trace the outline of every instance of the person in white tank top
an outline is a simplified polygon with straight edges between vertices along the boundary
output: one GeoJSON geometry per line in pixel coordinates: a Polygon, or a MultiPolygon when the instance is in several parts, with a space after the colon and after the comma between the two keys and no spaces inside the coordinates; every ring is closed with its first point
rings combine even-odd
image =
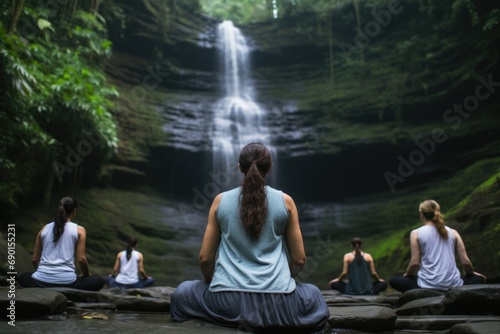
{"type": "Polygon", "coordinates": [[[130,238],[128,241],[127,249],[118,253],[116,259],[112,274],[106,277],[105,276],[106,284],[111,288],[119,288],[123,289],[138,288],[142,288],[152,286],[155,282],[153,278],[147,275],[144,269],[144,262],[142,253],[135,250],[139,241],[135,238],[130,238]]]}
{"type": "Polygon", "coordinates": [[[103,287],[105,283],[102,277],[95,275],[91,275],[85,253],[86,233],[86,229],[71,221],[75,218],[77,211],[77,201],[69,197],[65,197],[60,200],[60,204],[58,208],[53,222],[47,224],[41,229],[36,238],[33,254],[32,262],[36,271],[22,273],[17,279],[19,283],[22,287],[39,287],[43,288],[52,287],[67,287],[84,290],[98,291],[103,287]],[[76,259],[81,270],[81,275],[77,276],[74,263],[76,259]]]}
{"type": "Polygon", "coordinates": [[[473,266],[467,255],[463,240],[457,231],[444,225],[444,221],[441,215],[439,204],[433,200],[426,200],[419,205],[419,213],[423,226],[412,231],[410,235],[411,259],[406,272],[403,276],[393,277],[390,281],[390,286],[396,290],[403,292],[418,288],[425,288],[443,290],[453,287],[472,284],[483,284],[487,281],[485,276],[473,271],[473,266]],[[463,269],[467,275],[461,277],[460,272],[456,265],[455,254],[457,254],[463,269]]]}

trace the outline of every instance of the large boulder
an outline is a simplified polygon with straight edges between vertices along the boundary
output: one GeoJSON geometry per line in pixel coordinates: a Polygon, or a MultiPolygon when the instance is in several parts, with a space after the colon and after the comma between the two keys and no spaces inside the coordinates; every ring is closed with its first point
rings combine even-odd
{"type": "Polygon", "coordinates": [[[453,326],[449,332],[451,334],[496,334],[500,333],[500,321],[492,321],[488,322],[466,323],[453,326]]]}
{"type": "Polygon", "coordinates": [[[396,311],[398,315],[491,315],[500,315],[500,288],[500,284],[486,285],[470,285],[451,288],[443,295],[439,295],[432,297],[420,298],[406,303],[400,307],[396,311]]]}
{"type": "Polygon", "coordinates": [[[397,316],[396,327],[397,330],[427,331],[425,332],[447,330],[458,324],[467,323],[492,322],[500,322],[500,318],[495,316],[474,316],[470,315],[465,317],[459,315],[455,316],[451,315],[423,315],[419,316],[397,316]]]}
{"type": "Polygon", "coordinates": [[[366,306],[362,307],[354,306],[348,306],[344,307],[329,307],[330,313],[330,317],[328,321],[328,327],[333,328],[355,329],[364,331],[377,332],[390,331],[395,329],[395,324],[397,316],[395,312],[390,308],[378,306],[366,306]]]}
{"type": "Polygon", "coordinates": [[[137,311],[163,312],[170,312],[170,301],[163,299],[149,297],[125,296],[117,296],[114,302],[118,310],[137,311]]]}
{"type": "Polygon", "coordinates": [[[11,294],[9,288],[2,287],[0,290],[0,309],[4,310],[13,309],[10,311],[0,313],[2,317],[6,317],[11,320],[19,318],[35,318],[47,315],[60,314],[66,311],[67,303],[66,297],[60,293],[49,289],[35,288],[30,288],[16,289],[11,299],[11,294]],[[13,314],[15,318],[8,317],[13,314]],[[12,300],[16,303],[11,303],[12,300]]]}

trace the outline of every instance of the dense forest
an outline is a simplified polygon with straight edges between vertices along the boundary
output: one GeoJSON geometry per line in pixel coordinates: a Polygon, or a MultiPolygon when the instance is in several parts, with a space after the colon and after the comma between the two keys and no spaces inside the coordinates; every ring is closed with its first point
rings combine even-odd
{"type": "MultiPolygon", "coordinates": [[[[147,208],[153,198],[169,189],[156,178],[165,164],[156,160],[172,138],[161,129],[169,119],[157,112],[159,105],[175,104],[177,92],[193,90],[184,72],[210,72],[212,51],[196,42],[205,26],[223,20],[231,20],[256,42],[255,71],[262,88],[262,98],[272,102],[298,99],[298,112],[292,116],[280,111],[270,116],[272,122],[280,122],[276,141],[284,148],[291,144],[318,157],[317,163],[336,157],[346,172],[372,162],[374,175],[385,175],[377,182],[358,179],[342,186],[348,196],[373,196],[385,190],[387,203],[376,207],[372,219],[385,223],[368,229],[373,233],[371,241],[383,274],[394,274],[408,259],[407,231],[418,222],[407,218],[400,228],[393,213],[409,212],[433,184],[442,188],[435,192],[444,198],[450,223],[470,233],[473,254],[482,255],[500,239],[499,165],[500,139],[498,133],[500,98],[498,91],[500,44],[500,7],[496,3],[467,0],[439,3],[428,0],[239,0],[142,0],[138,1],[14,0],[0,2],[0,219],[2,227],[23,218],[48,219],[57,200],[65,194],[79,195],[85,208],[96,208],[84,217],[104,226],[104,210],[117,216],[115,222],[94,231],[98,241],[89,241],[90,257],[103,274],[118,241],[112,239],[134,232],[149,242],[144,251],[156,267],[150,271],[160,277],[164,252],[174,257],[192,257],[192,253],[177,254],[167,245],[176,233],[174,229],[147,225],[156,215],[146,216],[133,205],[147,208]],[[415,137],[442,127],[449,135],[441,154],[429,157],[433,168],[418,172],[407,181],[396,172],[398,152],[411,150],[415,137]],[[169,72],[158,81],[161,89],[148,90],[146,100],[134,101],[133,80],[145,82],[144,75],[130,76],[141,56],[141,71],[159,64],[169,72]],[[469,119],[470,113],[446,112],[458,100],[472,113],[481,102],[481,117],[469,119]],[[311,137],[291,139],[294,128],[313,128],[311,137]],[[486,88],[481,91],[492,98],[467,99],[480,83],[486,88]],[[404,189],[389,197],[387,185],[404,189]],[[381,151],[394,158],[391,165],[380,155],[381,151]],[[137,221],[123,226],[127,216],[137,221]],[[156,241],[155,237],[166,239],[165,244],[156,241]],[[285,82],[297,83],[282,89],[285,82]]],[[[18,224],[19,242],[29,250],[40,222],[18,224]]],[[[321,179],[312,167],[303,167],[313,180],[295,184],[295,192],[314,193],[321,179]]],[[[200,76],[199,95],[211,93],[211,81],[200,76]]],[[[305,166],[310,156],[294,158],[292,153],[283,160],[305,166]]],[[[493,251],[497,264],[488,272],[498,279],[500,251],[493,251]]],[[[332,270],[320,269],[314,279],[327,279],[332,270]]],[[[178,281],[186,274],[177,273],[169,283],[178,281]]],[[[335,268],[338,256],[327,264],[335,268]]],[[[311,253],[316,245],[307,241],[311,253]]],[[[329,226],[324,233],[334,233],[329,226]]]]}

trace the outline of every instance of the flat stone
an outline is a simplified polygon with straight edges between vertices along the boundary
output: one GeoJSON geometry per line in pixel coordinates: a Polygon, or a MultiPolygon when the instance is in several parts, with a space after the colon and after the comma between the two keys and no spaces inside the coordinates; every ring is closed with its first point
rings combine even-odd
{"type": "Polygon", "coordinates": [[[500,317],[494,316],[466,316],[444,315],[440,316],[426,315],[420,316],[398,316],[395,325],[396,329],[403,330],[433,331],[450,329],[456,324],[481,322],[500,321],[500,317]]]}
{"type": "Polygon", "coordinates": [[[67,310],[66,297],[62,294],[49,289],[37,288],[30,288],[16,289],[14,298],[9,298],[8,288],[2,287],[0,290],[0,309],[3,311],[0,316],[9,319],[9,315],[13,314],[16,317],[10,320],[21,318],[35,318],[47,315],[60,314],[67,310]],[[14,305],[15,309],[13,312],[6,309],[10,308],[14,305]],[[11,300],[15,300],[15,304],[11,305],[11,300]]]}
{"type": "Polygon", "coordinates": [[[353,306],[351,307],[329,307],[330,313],[330,317],[328,321],[328,326],[331,328],[343,328],[375,332],[387,331],[394,330],[397,316],[395,312],[391,308],[376,306],[365,306],[363,307],[353,306]]]}
{"type": "Polygon", "coordinates": [[[122,289],[112,288],[105,290],[101,290],[101,292],[106,294],[121,295],[139,296],[156,298],[170,300],[172,295],[176,288],[165,286],[154,286],[146,288],[122,289]]]}
{"type": "Polygon", "coordinates": [[[438,296],[440,296],[444,295],[446,291],[430,289],[415,289],[407,291],[401,295],[397,301],[396,306],[399,307],[411,301],[423,298],[438,296]]]}
{"type": "Polygon", "coordinates": [[[116,309],[116,305],[112,303],[74,303],[73,307],[81,309],[98,310],[114,310],[116,309]]]}
{"type": "Polygon", "coordinates": [[[500,333],[500,321],[492,321],[488,322],[468,323],[460,324],[456,325],[451,328],[449,332],[451,334],[496,334],[500,333]]]}
{"type": "Polygon", "coordinates": [[[118,310],[137,311],[165,312],[170,312],[170,300],[148,297],[126,296],[120,296],[115,299],[114,303],[118,310]]]}
{"type": "Polygon", "coordinates": [[[70,288],[60,287],[62,288],[48,288],[47,289],[59,292],[66,296],[67,299],[75,303],[79,302],[88,303],[113,303],[114,299],[111,295],[101,292],[105,290],[97,291],[89,291],[70,288]]]}
{"type": "Polygon", "coordinates": [[[331,306],[339,304],[357,303],[361,304],[370,305],[395,305],[399,297],[398,295],[357,295],[335,294],[323,293],[323,296],[328,306],[331,306]]]}
{"type": "Polygon", "coordinates": [[[445,295],[441,295],[439,296],[429,297],[417,299],[409,302],[400,307],[395,311],[398,316],[402,315],[406,316],[415,315],[417,316],[422,315],[444,315],[445,306],[443,302],[445,295]]]}

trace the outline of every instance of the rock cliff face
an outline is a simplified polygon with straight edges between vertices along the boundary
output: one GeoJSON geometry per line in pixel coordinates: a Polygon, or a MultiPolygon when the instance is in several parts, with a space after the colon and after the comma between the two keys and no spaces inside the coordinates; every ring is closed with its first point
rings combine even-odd
{"type": "MultiPolygon", "coordinates": [[[[345,8],[334,13],[330,49],[329,38],[307,35],[307,18],[266,22],[241,27],[251,46],[252,75],[258,102],[267,112],[267,119],[278,154],[279,178],[276,182],[303,200],[332,200],[374,192],[385,192],[400,187],[427,182],[460,169],[478,160],[498,154],[500,135],[495,126],[500,96],[494,83],[498,80],[498,65],[491,59],[498,51],[497,38],[488,33],[480,35],[477,29],[464,27],[451,32],[433,22],[449,18],[447,12],[438,8],[431,17],[413,4],[406,4],[393,10],[389,23],[382,27],[367,8],[361,13],[363,35],[356,35],[354,15],[345,8]],[[469,108],[461,113],[453,111],[454,104],[469,108]],[[476,98],[477,86],[487,99],[476,98]],[[480,36],[482,45],[473,44],[480,36]],[[365,37],[364,44],[355,43],[365,37]]],[[[132,173],[138,179],[154,180],[154,185],[177,195],[192,195],[192,189],[206,183],[210,178],[199,171],[210,167],[210,128],[213,103],[220,97],[218,56],[215,46],[215,20],[180,9],[166,19],[155,9],[139,1],[126,1],[126,11],[128,20],[124,38],[116,38],[114,55],[108,66],[108,73],[122,94],[115,116],[121,124],[122,144],[117,165],[113,170],[113,181],[121,181],[132,173]]]]}

